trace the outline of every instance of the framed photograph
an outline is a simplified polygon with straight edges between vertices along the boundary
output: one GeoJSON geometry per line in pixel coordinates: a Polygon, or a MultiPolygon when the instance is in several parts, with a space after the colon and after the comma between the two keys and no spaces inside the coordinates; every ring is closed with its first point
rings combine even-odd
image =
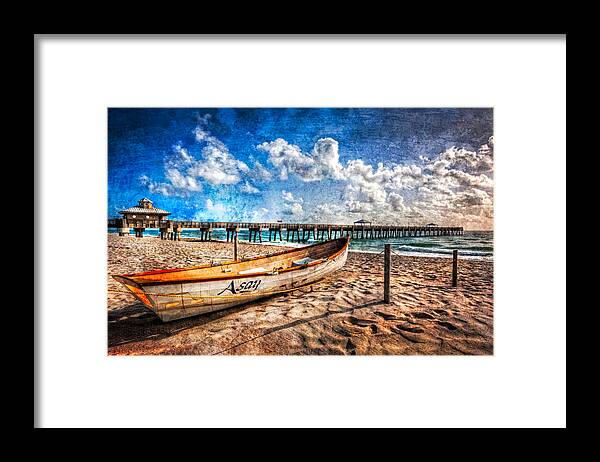
{"type": "Polygon", "coordinates": [[[493,354],[493,108],[108,108],[108,354],[367,355],[488,355],[493,354]]]}
{"type": "Polygon", "coordinates": [[[35,224],[36,304],[35,308],[34,427],[566,427],[566,250],[564,233],[527,233],[550,221],[559,230],[566,227],[566,36],[321,36],[34,36],[35,224]]]}

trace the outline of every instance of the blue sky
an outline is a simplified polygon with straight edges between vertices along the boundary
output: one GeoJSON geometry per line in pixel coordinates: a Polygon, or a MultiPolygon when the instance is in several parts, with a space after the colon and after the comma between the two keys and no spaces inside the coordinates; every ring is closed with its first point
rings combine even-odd
{"type": "Polygon", "coordinates": [[[238,220],[351,223],[361,217],[377,223],[422,224],[430,222],[465,226],[470,229],[491,229],[493,205],[493,109],[358,109],[328,108],[270,109],[191,109],[111,108],[108,112],[108,214],[113,217],[145,196],[153,200],[156,206],[171,211],[173,219],[238,220]]]}

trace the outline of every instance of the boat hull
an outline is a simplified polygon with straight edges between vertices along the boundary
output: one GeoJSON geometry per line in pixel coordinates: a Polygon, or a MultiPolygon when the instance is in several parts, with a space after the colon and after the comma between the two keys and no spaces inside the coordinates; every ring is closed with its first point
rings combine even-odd
{"type": "Polygon", "coordinates": [[[222,278],[213,280],[185,281],[176,281],[154,285],[135,284],[128,280],[122,280],[117,277],[132,293],[159,316],[162,321],[170,321],[229,308],[275,295],[286,293],[311,284],[325,277],[344,266],[346,261],[348,248],[347,243],[341,251],[317,264],[309,265],[285,271],[259,274],[238,275],[234,278],[222,278]]]}

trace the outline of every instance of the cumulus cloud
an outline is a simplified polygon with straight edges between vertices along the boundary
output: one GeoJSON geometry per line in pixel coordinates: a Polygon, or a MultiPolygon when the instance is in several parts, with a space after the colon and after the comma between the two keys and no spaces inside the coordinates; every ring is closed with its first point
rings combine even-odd
{"type": "Polygon", "coordinates": [[[140,184],[147,187],[150,193],[159,193],[165,196],[185,196],[193,192],[198,192],[202,190],[202,185],[195,176],[189,172],[189,168],[193,165],[194,160],[187,150],[179,145],[175,145],[171,156],[165,161],[164,174],[167,182],[156,182],[146,175],[139,176],[140,184]]]}
{"type": "Polygon", "coordinates": [[[281,197],[284,203],[282,210],[282,213],[286,215],[291,215],[297,217],[304,216],[304,210],[302,204],[305,200],[301,197],[297,197],[292,193],[286,190],[282,190],[281,197]]]}
{"type": "Polygon", "coordinates": [[[228,150],[214,145],[210,144],[202,150],[202,159],[194,162],[187,171],[189,174],[203,179],[211,185],[236,184],[241,180],[241,175],[249,170],[247,165],[230,154],[228,150]]]}
{"type": "Polygon", "coordinates": [[[303,205],[297,202],[290,204],[286,204],[283,209],[283,214],[288,215],[290,215],[296,217],[300,217],[304,214],[303,205]]]}
{"type": "Polygon", "coordinates": [[[477,223],[479,227],[489,227],[492,214],[493,195],[493,136],[486,144],[476,151],[453,147],[433,156],[420,156],[421,165],[398,165],[384,166],[381,162],[375,167],[360,159],[350,160],[342,172],[346,182],[343,198],[347,212],[383,223],[403,222],[407,219],[433,219],[442,223],[461,223],[465,220],[472,224],[477,223]]]}
{"type": "Polygon", "coordinates": [[[315,144],[312,151],[312,158],[318,167],[319,173],[323,178],[328,177],[339,180],[344,179],[343,168],[339,161],[339,144],[335,139],[329,138],[320,138],[315,144]]]}
{"type": "Polygon", "coordinates": [[[168,168],[165,173],[166,178],[168,179],[173,187],[177,189],[183,189],[189,191],[199,191],[203,189],[195,177],[181,173],[178,169],[174,168],[168,168]]]}
{"type": "MultiPolygon", "coordinates": [[[[151,192],[156,192],[166,195],[172,195],[185,196],[202,190],[202,181],[214,186],[238,184],[245,177],[250,175],[251,170],[245,162],[239,160],[232,154],[224,143],[210,133],[206,126],[210,118],[209,114],[198,118],[199,124],[194,131],[196,141],[203,146],[198,159],[181,145],[174,145],[172,154],[165,159],[164,172],[166,182],[157,182],[144,175],[140,179],[141,184],[145,185],[151,192]]],[[[266,178],[269,173],[264,167],[255,165],[255,170],[261,178],[266,178]]],[[[255,193],[260,191],[246,182],[244,186],[246,192],[255,193]]]]}
{"type": "Polygon", "coordinates": [[[457,194],[453,201],[453,205],[460,208],[480,207],[485,206],[492,206],[492,200],[488,193],[482,190],[473,188],[475,189],[464,191],[457,194]]]}
{"type": "Polygon", "coordinates": [[[240,191],[244,193],[251,194],[256,194],[260,192],[261,191],[257,188],[253,186],[247,181],[246,180],[244,184],[240,189],[240,191]]]}
{"type": "Polygon", "coordinates": [[[350,200],[346,202],[346,210],[351,213],[371,213],[375,212],[375,208],[370,203],[354,200],[350,200]]]}
{"type": "Polygon", "coordinates": [[[262,181],[266,182],[271,181],[273,176],[271,172],[260,163],[259,161],[255,160],[253,166],[249,171],[248,176],[256,181],[262,181]]]}
{"type": "MultiPolygon", "coordinates": [[[[490,228],[493,212],[493,171],[494,137],[490,137],[487,142],[475,150],[454,146],[437,154],[429,153],[420,156],[414,164],[372,164],[360,158],[348,160],[343,166],[340,160],[338,141],[332,138],[319,138],[306,153],[298,146],[280,138],[257,145],[256,149],[267,154],[266,165],[251,157],[248,165],[232,154],[224,143],[211,133],[208,127],[210,116],[201,117],[194,132],[195,140],[200,146],[195,155],[180,145],[174,146],[172,154],[165,160],[164,182],[157,182],[143,174],[138,180],[152,192],[170,196],[179,195],[183,196],[202,191],[204,183],[215,186],[241,184],[239,191],[246,194],[260,194],[259,185],[273,180],[274,174],[283,182],[293,176],[304,182],[335,180],[342,186],[339,201],[334,204],[313,203],[312,197],[306,201],[295,193],[285,189],[281,191],[282,205],[270,213],[277,213],[318,222],[350,222],[362,217],[380,223],[405,223],[409,220],[425,220],[443,224],[468,223],[475,227],[490,228]]],[[[207,202],[205,209],[214,214],[226,213],[224,206],[207,202]]],[[[266,210],[252,217],[258,219],[266,214],[266,210]]]]}
{"type": "Polygon", "coordinates": [[[138,179],[141,185],[145,186],[150,193],[157,193],[166,196],[174,196],[179,195],[175,187],[171,184],[166,183],[162,182],[160,183],[156,182],[146,175],[141,175],[138,179]]]}
{"type": "Polygon", "coordinates": [[[322,138],[317,141],[310,153],[303,153],[299,146],[292,144],[281,138],[269,142],[265,142],[256,146],[257,149],[268,153],[268,162],[278,170],[280,180],[287,180],[290,174],[295,174],[304,181],[309,182],[321,180],[326,178],[343,179],[343,168],[339,161],[339,149],[338,142],[331,138],[322,138]]]}
{"type": "Polygon", "coordinates": [[[286,202],[297,202],[302,203],[304,198],[300,197],[295,197],[291,192],[284,190],[282,190],[282,194],[281,195],[282,199],[286,202]]]}
{"type": "Polygon", "coordinates": [[[199,221],[213,220],[224,221],[229,219],[232,211],[230,207],[220,202],[217,202],[209,198],[204,201],[204,207],[196,212],[193,218],[194,220],[199,221]]]}
{"type": "Polygon", "coordinates": [[[402,211],[406,210],[406,207],[404,203],[404,198],[400,194],[392,192],[388,196],[388,202],[393,211],[402,211]]]}
{"type": "Polygon", "coordinates": [[[422,170],[416,166],[398,166],[386,167],[380,162],[375,169],[361,159],[349,161],[344,171],[347,182],[344,195],[348,211],[354,213],[362,213],[371,212],[384,214],[390,211],[404,211],[404,197],[398,192],[404,189],[412,189],[422,182],[422,170]]]}
{"type": "Polygon", "coordinates": [[[302,198],[296,197],[292,191],[282,190],[281,195],[284,204],[282,214],[300,216],[315,222],[331,222],[346,223],[361,218],[384,224],[403,223],[410,221],[434,221],[440,224],[453,224],[466,222],[476,227],[489,227],[492,215],[493,191],[493,137],[477,151],[453,147],[435,155],[421,156],[419,164],[397,165],[371,164],[362,159],[348,160],[345,167],[339,162],[337,142],[316,143],[310,154],[303,153],[299,147],[280,139],[257,146],[269,154],[269,163],[278,169],[281,178],[287,179],[292,173],[305,181],[328,178],[339,180],[345,184],[338,204],[313,204],[305,210],[302,206],[302,198]]]}
{"type": "Polygon", "coordinates": [[[261,221],[265,219],[269,212],[269,209],[262,207],[260,208],[252,211],[250,215],[250,219],[254,221],[261,221]]]}
{"type": "Polygon", "coordinates": [[[480,147],[479,151],[472,151],[462,148],[452,147],[441,153],[433,163],[428,166],[429,169],[440,174],[444,174],[450,170],[469,171],[472,173],[484,173],[493,171],[493,149],[487,144],[480,147]]]}

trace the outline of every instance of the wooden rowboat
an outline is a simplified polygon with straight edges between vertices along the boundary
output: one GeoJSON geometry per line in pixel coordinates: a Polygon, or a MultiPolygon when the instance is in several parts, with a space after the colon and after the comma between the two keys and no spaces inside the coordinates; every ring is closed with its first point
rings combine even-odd
{"type": "Polygon", "coordinates": [[[163,322],[219,310],[246,303],[268,296],[288,292],[310,284],[341,268],[346,262],[349,243],[349,236],[255,258],[224,262],[217,265],[209,265],[152,271],[112,276],[121,283],[149,308],[157,314],[163,322]]]}

